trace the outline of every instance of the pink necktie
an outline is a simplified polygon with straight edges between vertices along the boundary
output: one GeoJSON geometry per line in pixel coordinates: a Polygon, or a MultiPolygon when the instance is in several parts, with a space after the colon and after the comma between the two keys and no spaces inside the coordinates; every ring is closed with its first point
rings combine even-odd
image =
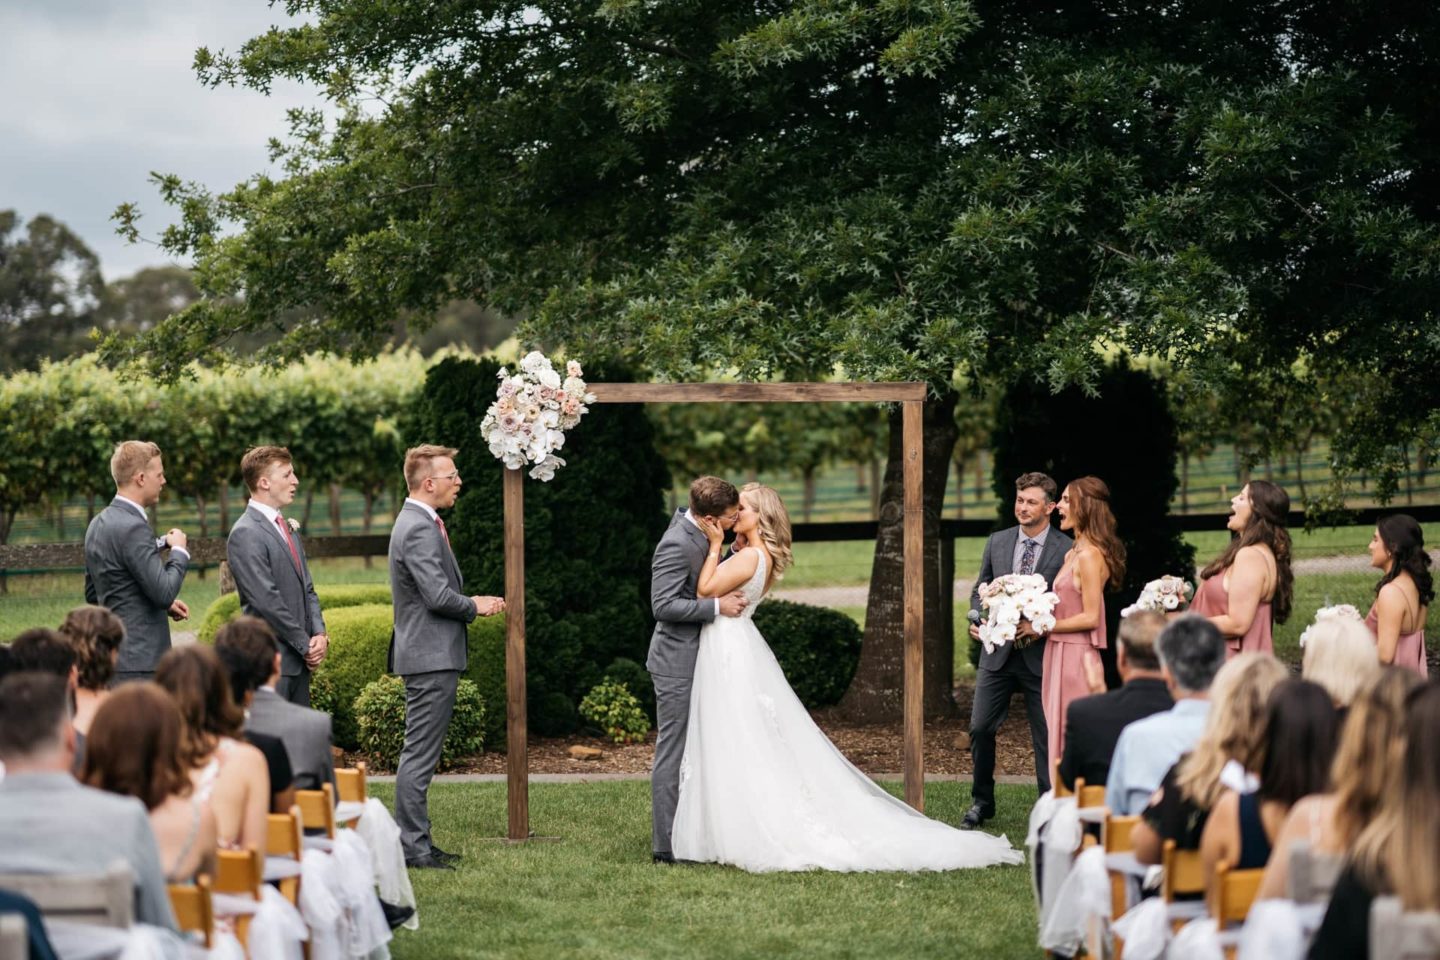
{"type": "Polygon", "coordinates": [[[296,570],[300,571],[301,567],[300,558],[289,527],[282,515],[277,514],[275,521],[279,527],[289,547],[296,570]]]}
{"type": "Polygon", "coordinates": [[[450,546],[450,542],[448,538],[448,533],[445,525],[442,519],[437,516],[436,518],[436,522],[448,547],[450,546]]]}

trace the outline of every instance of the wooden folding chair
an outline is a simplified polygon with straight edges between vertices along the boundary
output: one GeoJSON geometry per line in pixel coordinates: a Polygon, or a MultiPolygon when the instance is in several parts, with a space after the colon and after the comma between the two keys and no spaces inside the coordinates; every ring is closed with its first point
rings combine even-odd
{"type": "Polygon", "coordinates": [[[29,960],[29,940],[27,922],[23,915],[14,912],[0,914],[0,960],[29,960]]]}
{"type": "Polygon", "coordinates": [[[300,812],[303,829],[322,829],[325,837],[334,840],[336,827],[334,804],[335,800],[333,787],[328,783],[324,783],[321,790],[296,790],[296,803],[300,812]]]}
{"type": "Polygon", "coordinates": [[[1204,895],[1206,891],[1206,881],[1203,861],[1198,850],[1179,850],[1174,839],[1166,839],[1162,849],[1162,898],[1170,907],[1168,913],[1173,927],[1176,931],[1187,922],[1197,916],[1204,915],[1204,902],[1177,901],[1177,897],[1183,895],[1204,895]]]}
{"type": "Polygon", "coordinates": [[[214,917],[210,877],[203,874],[197,877],[193,885],[170,884],[166,888],[181,933],[199,933],[207,950],[213,946],[214,930],[214,917]]]}
{"type": "MultiPolygon", "coordinates": [[[[303,860],[303,836],[300,810],[297,804],[286,813],[268,815],[267,857],[293,860],[298,863],[303,860]]],[[[280,892],[290,903],[297,906],[301,879],[299,875],[282,877],[275,881],[280,892]]]]}
{"type": "Polygon", "coordinates": [[[1060,758],[1052,758],[1050,762],[1051,770],[1051,775],[1050,780],[1055,797],[1059,798],[1071,796],[1074,792],[1066,787],[1060,775],[1060,758]]]}
{"type": "MultiPolygon", "coordinates": [[[[242,851],[218,850],[216,873],[212,888],[213,893],[247,898],[259,903],[262,897],[261,888],[263,882],[263,856],[257,848],[251,848],[242,851]]],[[[248,949],[248,931],[251,917],[246,914],[237,914],[235,928],[237,939],[248,949]]]]}
{"type": "Polygon", "coordinates": [[[1093,808],[1104,807],[1106,803],[1106,791],[1103,785],[1098,786],[1088,785],[1083,778],[1076,778],[1074,793],[1077,799],[1077,807],[1082,808],[1093,808]]]}
{"type": "Polygon", "coordinates": [[[117,861],[103,872],[56,874],[0,874],[0,887],[31,899],[47,918],[125,929],[134,923],[135,878],[131,868],[122,861],[117,861]]]}
{"type": "Polygon", "coordinates": [[[1264,872],[1263,868],[1236,870],[1227,862],[1221,861],[1217,866],[1214,879],[1210,887],[1208,900],[1211,914],[1221,930],[1230,925],[1243,923],[1257,895],[1264,872]]]}
{"type": "MultiPolygon", "coordinates": [[[[1126,854],[1132,851],[1131,832],[1140,818],[1136,815],[1119,817],[1107,815],[1102,828],[1102,840],[1108,861],[1112,854],[1126,854]]],[[[1113,869],[1107,869],[1111,891],[1111,922],[1120,918],[1129,908],[1128,886],[1134,873],[1113,869]]],[[[1113,960],[1119,960],[1123,947],[1120,937],[1114,937],[1113,960]]]]}
{"type": "MultiPolygon", "coordinates": [[[[367,765],[359,760],[353,768],[340,768],[335,771],[339,798],[340,803],[364,805],[368,796],[367,783],[367,765]]],[[[352,827],[358,820],[358,815],[344,820],[344,825],[352,827]]]]}

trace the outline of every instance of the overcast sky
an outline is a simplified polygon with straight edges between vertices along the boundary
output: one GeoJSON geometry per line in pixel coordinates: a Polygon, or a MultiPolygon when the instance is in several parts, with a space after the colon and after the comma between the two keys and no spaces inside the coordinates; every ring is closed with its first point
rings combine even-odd
{"type": "Polygon", "coordinates": [[[108,217],[122,201],[140,204],[142,233],[152,237],[175,218],[147,180],[150,170],[173,173],[220,191],[254,173],[267,170],[266,139],[283,134],[286,108],[318,105],[322,99],[298,85],[277,85],[268,97],[246,89],[207,89],[190,68],[196,47],[233,50],[244,40],[288,19],[264,0],[0,0],[0,209],[16,209],[23,219],[45,212],[67,224],[98,254],[106,281],[170,261],[153,245],[129,245],[115,235],[108,217]]]}

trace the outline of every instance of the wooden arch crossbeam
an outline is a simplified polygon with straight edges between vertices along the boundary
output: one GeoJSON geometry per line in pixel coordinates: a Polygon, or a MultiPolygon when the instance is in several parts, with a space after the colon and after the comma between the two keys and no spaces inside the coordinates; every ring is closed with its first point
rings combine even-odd
{"type": "MultiPolygon", "coordinates": [[[[917,810],[923,810],[923,584],[922,407],[927,393],[924,383],[843,382],[839,383],[598,383],[588,386],[599,403],[739,403],[885,402],[903,404],[904,552],[904,713],[903,754],[905,801],[917,810]]],[[[524,543],[523,471],[508,468],[504,473],[507,724],[507,774],[508,840],[521,842],[529,837],[528,772],[525,664],[524,543]]]]}

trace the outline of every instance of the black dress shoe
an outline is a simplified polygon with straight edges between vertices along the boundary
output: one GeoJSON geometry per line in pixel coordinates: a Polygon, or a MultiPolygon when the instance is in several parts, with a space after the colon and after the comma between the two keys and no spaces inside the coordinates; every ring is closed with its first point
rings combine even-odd
{"type": "Polygon", "coordinates": [[[431,844],[430,855],[446,863],[453,864],[457,863],[463,859],[462,855],[445,851],[431,844]]]}
{"type": "Polygon", "coordinates": [[[962,817],[958,827],[963,830],[969,830],[978,828],[987,820],[993,818],[994,814],[993,810],[987,812],[980,803],[974,803],[962,817]]]}
{"type": "Polygon", "coordinates": [[[428,869],[449,870],[453,871],[456,867],[432,855],[428,854],[421,857],[406,860],[406,868],[417,869],[428,869]]]}
{"type": "Polygon", "coordinates": [[[381,899],[380,904],[390,930],[396,929],[405,923],[415,912],[415,908],[390,903],[381,899]]]}
{"type": "Polygon", "coordinates": [[[652,862],[658,864],[673,864],[676,862],[673,854],[669,853],[654,852],[652,855],[652,862]]]}

